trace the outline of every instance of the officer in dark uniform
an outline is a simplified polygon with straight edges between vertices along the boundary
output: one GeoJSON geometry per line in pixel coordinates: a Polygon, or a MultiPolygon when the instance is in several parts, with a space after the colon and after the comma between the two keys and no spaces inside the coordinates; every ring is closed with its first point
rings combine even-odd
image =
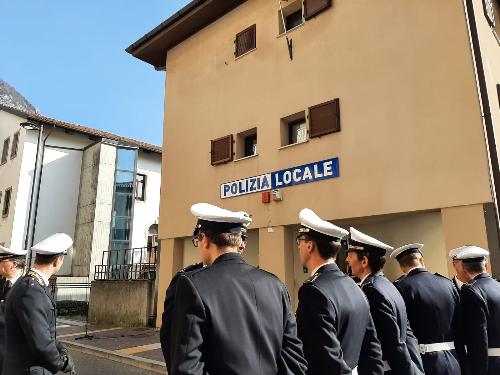
{"type": "Polygon", "coordinates": [[[460,261],[456,260],[456,255],[467,246],[463,246],[450,250],[449,255],[449,256],[452,260],[452,264],[454,269],[455,269],[456,274],[455,275],[451,280],[459,292],[462,287],[465,282],[466,284],[466,276],[464,273],[463,268],[459,267],[459,265],[460,261]]]}
{"type": "Polygon", "coordinates": [[[366,297],[353,280],[342,272],[334,262],[341,247],[341,239],[348,236],[349,232],[321,219],[311,209],[302,209],[299,215],[301,226],[297,240],[302,266],[312,271],[311,276],[300,288],[298,294],[297,324],[299,337],[303,343],[305,356],[308,363],[308,375],[350,374],[383,374],[382,351],[378,340],[366,297]]]}
{"type": "Polygon", "coordinates": [[[0,275],[2,276],[0,280],[0,374],[3,364],[3,360],[5,352],[5,309],[7,297],[12,287],[22,275],[25,267],[25,258],[27,251],[25,250],[18,250],[10,249],[0,245],[0,275]]]}
{"type": "Polygon", "coordinates": [[[413,331],[418,341],[425,372],[428,375],[457,375],[461,373],[459,358],[455,349],[462,348],[463,358],[465,354],[462,343],[454,335],[460,325],[459,298],[458,291],[449,279],[438,274],[432,274],[426,270],[421,252],[422,252],[423,244],[408,244],[393,251],[389,257],[397,260],[405,276],[395,283],[405,302],[408,318],[413,331]]]}
{"type": "Polygon", "coordinates": [[[459,267],[464,270],[469,282],[463,285],[460,292],[461,303],[463,314],[463,325],[465,342],[467,349],[467,362],[468,374],[481,375],[500,375],[500,284],[486,272],[486,259],[489,254],[488,251],[475,246],[465,246],[455,257],[459,262],[459,267]]]}
{"type": "Polygon", "coordinates": [[[402,297],[396,288],[383,274],[382,270],[385,263],[385,254],[387,250],[393,250],[392,247],[362,233],[354,228],[350,228],[350,238],[346,260],[351,268],[353,275],[358,276],[362,281],[360,286],[367,297],[377,333],[378,338],[381,344],[386,374],[390,373],[396,375],[419,375],[424,373],[417,340],[411,330],[407,317],[406,308],[402,297]]]}
{"type": "Polygon", "coordinates": [[[241,230],[252,221],[245,212],[233,212],[205,203],[192,205],[191,211],[198,219],[193,243],[199,248],[202,261],[207,266],[181,275],[177,279],[169,340],[171,348],[168,352],[170,357],[170,375],[187,374],[237,374],[241,375],[270,374],[305,374],[307,364],[303,356],[302,345],[296,334],[296,322],[290,306],[290,299],[287,289],[274,275],[247,264],[239,253],[241,242],[241,230]]]}
{"type": "Polygon", "coordinates": [[[59,233],[53,235],[33,246],[31,250],[35,251],[36,255],[34,267],[14,285],[7,300],[6,313],[6,353],[3,368],[3,375],[21,375],[28,374],[43,375],[54,374],[60,371],[75,374],[73,361],[63,346],[55,339],[56,323],[56,307],[48,282],[49,278],[59,270],[63,263],[64,256],[72,244],[71,238],[65,234],[59,233]]]}

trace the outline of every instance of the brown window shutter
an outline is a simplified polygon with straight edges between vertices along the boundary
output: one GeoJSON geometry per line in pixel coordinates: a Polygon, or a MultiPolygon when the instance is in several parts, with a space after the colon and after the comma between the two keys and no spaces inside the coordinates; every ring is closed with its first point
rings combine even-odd
{"type": "Polygon", "coordinates": [[[332,0],[305,0],[303,1],[304,7],[304,19],[307,20],[317,15],[330,7],[332,3],[332,0]]]}
{"type": "Polygon", "coordinates": [[[313,106],[309,108],[309,137],[312,138],[340,131],[340,115],[339,100],[338,98],[331,101],[313,106]]]}
{"type": "Polygon", "coordinates": [[[499,106],[500,108],[500,84],[497,84],[497,92],[498,96],[499,106]]]}
{"type": "Polygon", "coordinates": [[[238,57],[249,51],[250,51],[256,48],[256,26],[255,24],[242,31],[236,35],[235,44],[235,57],[238,57]]]}
{"type": "Polygon", "coordinates": [[[216,139],[211,141],[211,164],[214,165],[225,163],[233,160],[233,134],[227,136],[216,139]]]}

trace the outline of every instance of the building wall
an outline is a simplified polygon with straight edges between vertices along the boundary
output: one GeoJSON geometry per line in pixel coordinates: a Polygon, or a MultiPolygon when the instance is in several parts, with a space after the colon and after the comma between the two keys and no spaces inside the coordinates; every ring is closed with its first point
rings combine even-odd
{"type": "Polygon", "coordinates": [[[250,0],[168,52],[164,135],[163,196],[176,198],[162,200],[160,214],[160,239],[189,236],[194,222],[188,208],[194,202],[205,201],[253,213],[253,228],[294,224],[301,208],[307,205],[328,220],[417,211],[438,210],[443,207],[482,203],[492,201],[483,131],[462,1],[435,2],[430,0],[397,2],[386,0],[377,2],[337,0],[332,8],[290,33],[294,47],[294,61],[289,61],[284,39],[277,36],[277,4],[264,0],[250,0]],[[223,200],[219,199],[219,185],[224,182],[329,158],[339,156],[340,178],[283,189],[284,201],[263,206],[259,193],[223,200]],[[340,101],[342,132],[314,139],[296,146],[280,149],[280,118],[337,97],[340,101]],[[258,156],[214,167],[210,166],[210,140],[229,134],[234,134],[254,127],[258,130],[258,156]],[[257,23],[257,50],[235,60],[233,56],[233,36],[253,23],[257,23]],[[464,185],[463,180],[475,181],[464,185]]]}
{"type": "Polygon", "coordinates": [[[23,146],[25,135],[25,131],[18,125],[25,119],[10,113],[0,110],[0,157],[3,150],[4,140],[9,137],[10,139],[7,162],[0,166],[0,189],[2,196],[0,200],[0,243],[5,243],[5,246],[22,249],[22,243],[16,235],[14,235],[13,229],[17,226],[15,222],[18,214],[26,204],[23,195],[18,189],[20,177],[21,164],[23,163],[23,146]],[[12,186],[11,201],[8,217],[2,217],[2,212],[5,195],[5,190],[12,186]],[[17,155],[14,159],[11,159],[11,153],[13,137],[18,130],[20,133],[17,155]]]}
{"type": "Polygon", "coordinates": [[[137,173],[146,175],[146,185],[145,200],[141,201],[136,199],[134,205],[133,231],[132,238],[132,247],[145,247],[147,243],[148,232],[151,225],[158,224],[160,199],[161,167],[161,155],[139,151],[137,163],[137,173]]]}

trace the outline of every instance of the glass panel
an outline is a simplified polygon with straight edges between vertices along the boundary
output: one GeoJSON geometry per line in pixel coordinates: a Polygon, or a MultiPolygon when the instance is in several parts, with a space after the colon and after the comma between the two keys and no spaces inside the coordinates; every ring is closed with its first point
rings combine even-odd
{"type": "Polygon", "coordinates": [[[135,164],[136,150],[122,149],[119,148],[117,151],[117,169],[124,170],[134,171],[135,169],[135,164]]]}
{"type": "Polygon", "coordinates": [[[132,214],[132,209],[133,199],[131,194],[117,194],[119,193],[115,194],[114,216],[123,216],[130,217],[132,214]]]}
{"type": "Polygon", "coordinates": [[[133,193],[133,189],[134,173],[132,172],[127,172],[117,171],[116,174],[115,191],[121,193],[127,193],[131,194],[133,193]]]}
{"type": "Polygon", "coordinates": [[[113,219],[112,228],[112,239],[114,240],[129,241],[131,232],[130,230],[131,222],[130,218],[126,218],[116,217],[113,219]]]}
{"type": "Polygon", "coordinates": [[[290,144],[305,142],[307,139],[307,132],[305,120],[301,120],[296,122],[290,123],[290,144]]]}

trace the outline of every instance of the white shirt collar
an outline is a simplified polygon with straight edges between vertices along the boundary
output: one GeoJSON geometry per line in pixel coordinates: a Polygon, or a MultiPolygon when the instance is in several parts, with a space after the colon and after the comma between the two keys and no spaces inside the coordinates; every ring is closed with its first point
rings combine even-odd
{"type": "Polygon", "coordinates": [[[465,283],[461,282],[455,274],[454,278],[457,285],[460,290],[465,283]]]}
{"type": "Polygon", "coordinates": [[[362,285],[364,281],[365,281],[367,277],[371,275],[371,273],[369,273],[363,277],[360,282],[359,285],[362,285]]]}
{"type": "Polygon", "coordinates": [[[19,272],[16,277],[10,278],[5,278],[8,280],[12,283],[13,286],[17,280],[23,275],[23,271],[21,270],[19,270],[19,272]]]}
{"type": "Polygon", "coordinates": [[[30,269],[41,277],[44,282],[46,287],[49,286],[49,279],[45,274],[38,270],[34,268],[30,269]]]}
{"type": "Polygon", "coordinates": [[[414,267],[409,270],[408,271],[406,274],[407,276],[412,270],[422,268],[426,268],[423,266],[417,266],[415,267],[414,267]]]}
{"type": "Polygon", "coordinates": [[[312,276],[322,267],[327,264],[335,263],[335,260],[332,258],[331,258],[325,262],[321,264],[317,267],[311,272],[311,276],[312,276]]]}

